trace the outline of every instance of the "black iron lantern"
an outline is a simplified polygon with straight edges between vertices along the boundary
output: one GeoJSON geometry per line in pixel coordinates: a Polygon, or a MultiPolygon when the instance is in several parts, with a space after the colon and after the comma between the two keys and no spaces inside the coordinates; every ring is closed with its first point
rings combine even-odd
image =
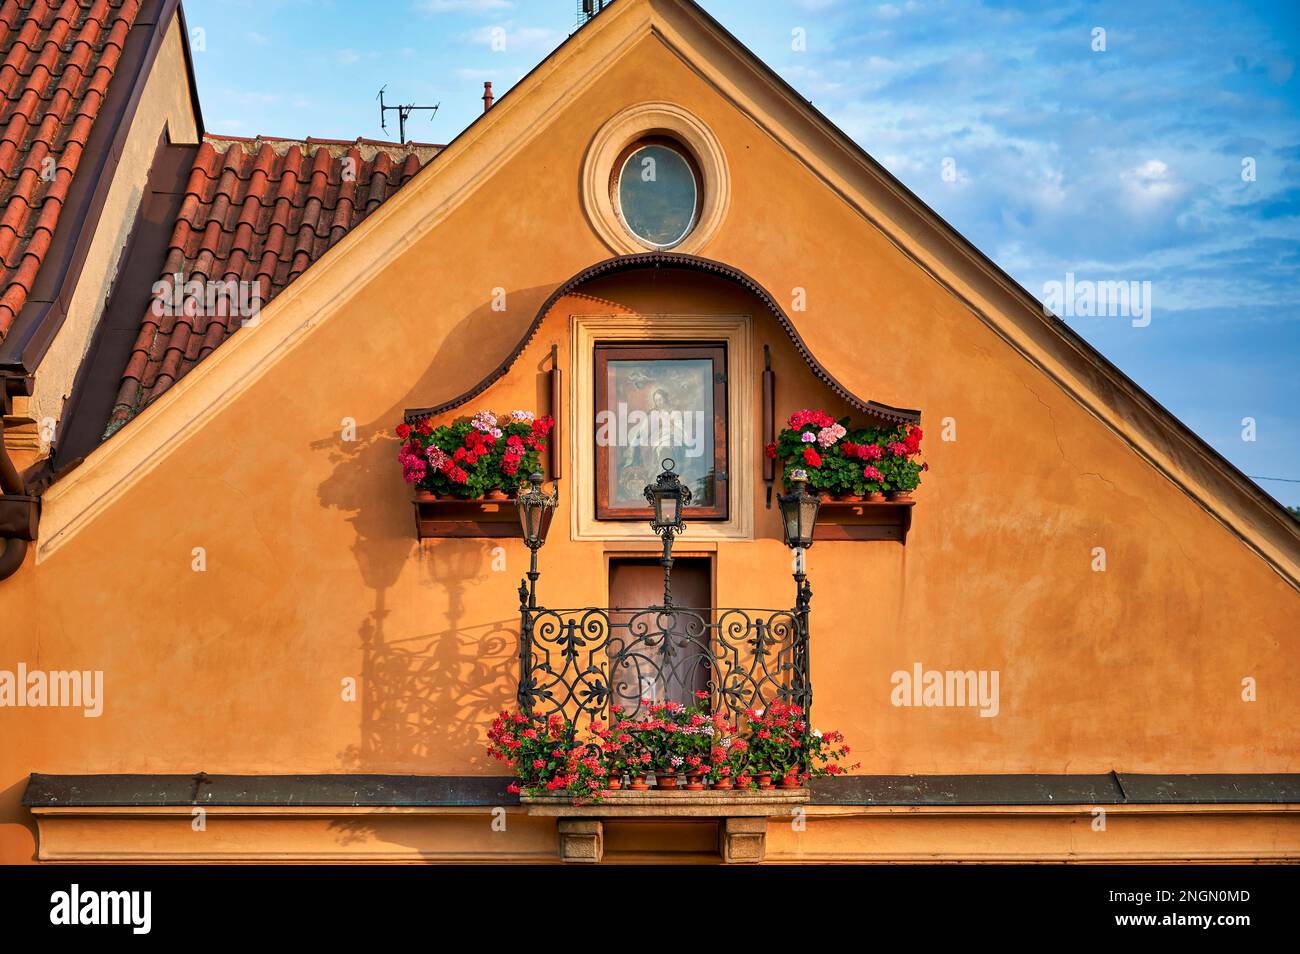
{"type": "Polygon", "coordinates": [[[811,547],[817,518],[820,506],[820,497],[807,492],[805,480],[797,476],[791,482],[791,492],[778,497],[786,546],[792,549],[805,549],[811,547]]]}
{"type": "Polygon", "coordinates": [[[691,502],[692,494],[689,488],[681,482],[674,470],[676,461],[667,457],[663,462],[663,469],[653,484],[645,486],[644,496],[653,509],[652,528],[659,534],[679,534],[684,528],[683,511],[691,502]]]}
{"type": "Polygon", "coordinates": [[[663,538],[663,551],[661,562],[664,572],[664,608],[671,608],[672,602],[670,583],[671,568],[673,563],[671,554],[674,536],[686,529],[682,514],[693,498],[690,489],[682,483],[674,470],[676,461],[666,457],[662,463],[663,469],[653,484],[645,486],[644,496],[653,509],[652,528],[663,538]]]}
{"type": "Polygon", "coordinates": [[[521,488],[516,500],[522,533],[525,544],[534,552],[545,543],[551,521],[557,502],[557,494],[548,494],[542,491],[543,474],[534,472],[530,477],[531,488],[525,490],[521,488]]]}

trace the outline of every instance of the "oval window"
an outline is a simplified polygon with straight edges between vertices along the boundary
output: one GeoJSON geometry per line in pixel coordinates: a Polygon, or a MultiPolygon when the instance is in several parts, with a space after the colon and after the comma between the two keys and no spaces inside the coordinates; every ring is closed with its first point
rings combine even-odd
{"type": "Polygon", "coordinates": [[[699,208],[700,192],[694,163],[683,151],[664,141],[641,141],[626,151],[622,162],[615,165],[616,177],[614,192],[619,213],[627,229],[642,242],[656,248],[670,248],[685,239],[696,223],[699,208]]]}

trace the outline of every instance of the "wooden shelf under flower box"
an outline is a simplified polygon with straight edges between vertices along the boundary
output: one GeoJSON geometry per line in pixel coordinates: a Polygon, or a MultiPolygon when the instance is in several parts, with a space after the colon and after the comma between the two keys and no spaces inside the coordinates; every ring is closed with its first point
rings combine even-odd
{"type": "Polygon", "coordinates": [[[911,524],[914,501],[853,502],[831,500],[821,504],[813,537],[814,541],[883,540],[904,543],[911,524]]]}
{"type": "Polygon", "coordinates": [[[519,537],[521,533],[516,503],[512,500],[465,500],[445,498],[433,499],[417,498],[414,502],[418,539],[441,538],[519,537]]]}

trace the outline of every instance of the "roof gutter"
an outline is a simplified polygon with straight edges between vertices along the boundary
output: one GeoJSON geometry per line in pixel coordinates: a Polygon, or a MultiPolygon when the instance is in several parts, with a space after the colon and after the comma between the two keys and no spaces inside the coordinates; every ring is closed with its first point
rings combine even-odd
{"type": "Polygon", "coordinates": [[[9,455],[4,443],[5,422],[11,420],[12,398],[19,394],[30,394],[34,383],[31,377],[17,377],[3,374],[0,378],[0,453],[0,582],[12,576],[24,563],[30,543],[36,539],[39,516],[39,497],[25,493],[29,489],[9,455]]]}

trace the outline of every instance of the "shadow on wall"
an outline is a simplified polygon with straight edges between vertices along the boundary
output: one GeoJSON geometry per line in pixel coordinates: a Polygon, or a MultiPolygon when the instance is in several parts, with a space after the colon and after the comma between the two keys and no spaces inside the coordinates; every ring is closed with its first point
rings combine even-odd
{"type": "MultiPolygon", "coordinates": [[[[341,771],[430,773],[436,767],[456,765],[456,774],[499,774],[500,768],[485,756],[486,729],[497,712],[513,702],[517,680],[518,617],[485,620],[466,617],[470,591],[488,577],[498,540],[450,539],[419,542],[415,536],[409,487],[403,482],[397,460],[398,441],[393,432],[407,407],[431,405],[455,396],[446,386],[447,345],[443,345],[422,377],[380,419],[356,425],[355,440],[344,441],[336,431],[312,443],[312,449],[327,454],[333,470],[317,489],[321,507],[345,512],[355,535],[351,551],[365,586],[373,592],[371,610],[358,624],[358,640],[362,655],[362,679],[357,692],[362,711],[358,741],[340,752],[341,771]],[[389,593],[415,557],[421,564],[420,607],[397,607],[398,619],[445,616],[445,626],[431,633],[390,635],[389,593]]],[[[538,288],[511,293],[508,300],[520,303],[518,316],[492,311],[488,303],[471,313],[446,337],[450,340],[469,335],[503,339],[502,356],[518,340],[536,313],[522,303],[542,301],[549,290],[538,288]],[[504,333],[499,328],[508,318],[516,327],[504,333]],[[490,324],[497,333],[483,335],[490,324]]],[[[500,600],[491,601],[493,615],[501,615],[500,600]]]]}
{"type": "MultiPolygon", "coordinates": [[[[355,534],[351,552],[365,586],[374,594],[369,612],[358,622],[358,644],[363,656],[358,699],[361,709],[358,741],[339,752],[340,772],[500,775],[503,769],[485,755],[486,729],[497,712],[513,703],[517,686],[518,618],[466,619],[471,591],[488,577],[498,541],[464,539],[416,540],[410,490],[401,477],[394,431],[407,407],[428,406],[454,397],[459,390],[448,390],[443,362],[450,356],[444,344],[424,374],[379,419],[356,425],[355,440],[345,442],[334,432],[314,442],[311,449],[328,455],[332,472],[317,488],[321,507],[344,512],[355,534]],[[414,557],[421,564],[422,587],[400,591],[420,593],[420,607],[397,607],[399,620],[445,613],[445,627],[417,635],[391,634],[389,594],[414,557]]],[[[482,333],[489,324],[499,330],[504,319],[518,326],[503,334],[502,356],[524,332],[549,288],[513,292],[508,300],[521,303],[521,315],[502,314],[485,305],[462,320],[447,339],[482,333]]],[[[357,819],[330,823],[340,845],[366,841],[378,833],[373,823],[357,819]]],[[[493,615],[502,615],[500,600],[491,601],[493,615]]]]}
{"type": "Polygon", "coordinates": [[[419,774],[421,767],[450,758],[466,766],[463,775],[476,770],[491,774],[485,751],[484,729],[494,716],[513,701],[518,639],[516,620],[449,628],[441,632],[399,640],[385,640],[381,627],[371,618],[362,625],[363,679],[359,701],[362,707],[360,742],[339,753],[344,770],[354,771],[392,770],[396,766],[409,766],[419,774]]]}

